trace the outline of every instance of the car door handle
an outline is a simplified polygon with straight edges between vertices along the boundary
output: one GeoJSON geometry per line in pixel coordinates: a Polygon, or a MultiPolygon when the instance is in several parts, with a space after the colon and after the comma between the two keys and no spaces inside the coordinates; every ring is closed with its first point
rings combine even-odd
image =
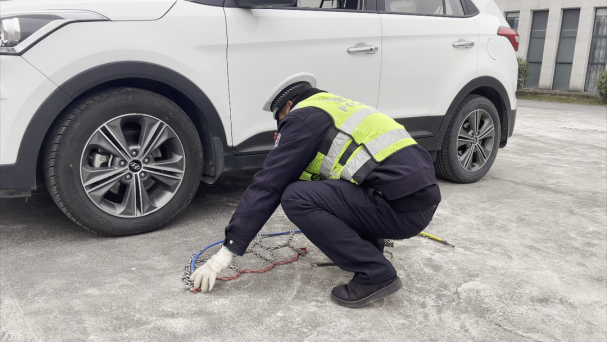
{"type": "Polygon", "coordinates": [[[475,44],[474,42],[466,41],[458,41],[456,42],[455,42],[451,45],[455,48],[472,48],[475,44]]]}
{"type": "Polygon", "coordinates": [[[378,50],[379,48],[375,46],[365,46],[361,47],[351,47],[347,49],[348,54],[352,55],[357,54],[375,54],[378,50]]]}

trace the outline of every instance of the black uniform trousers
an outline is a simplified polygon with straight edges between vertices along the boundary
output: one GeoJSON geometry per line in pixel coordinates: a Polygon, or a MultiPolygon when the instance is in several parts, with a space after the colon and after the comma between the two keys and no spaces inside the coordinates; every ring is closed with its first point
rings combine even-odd
{"type": "Polygon", "coordinates": [[[354,281],[364,285],[379,283],[396,276],[396,270],[383,255],[384,239],[405,239],[415,236],[429,224],[437,207],[412,212],[396,212],[380,194],[372,188],[358,185],[342,180],[329,180],[325,181],[306,181],[291,183],[282,194],[281,204],[287,216],[304,234],[316,246],[338,266],[345,271],[355,272],[354,281]]]}

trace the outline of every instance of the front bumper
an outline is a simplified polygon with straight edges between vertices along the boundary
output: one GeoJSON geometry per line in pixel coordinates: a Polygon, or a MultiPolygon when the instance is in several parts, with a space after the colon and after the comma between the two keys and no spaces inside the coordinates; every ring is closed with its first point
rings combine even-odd
{"type": "Polygon", "coordinates": [[[2,55],[0,59],[0,189],[20,189],[29,190],[35,187],[35,181],[36,165],[21,165],[18,157],[21,153],[34,154],[37,158],[40,146],[28,146],[28,142],[23,140],[24,135],[34,115],[45,101],[58,87],[23,58],[19,56],[8,56],[2,55]]]}

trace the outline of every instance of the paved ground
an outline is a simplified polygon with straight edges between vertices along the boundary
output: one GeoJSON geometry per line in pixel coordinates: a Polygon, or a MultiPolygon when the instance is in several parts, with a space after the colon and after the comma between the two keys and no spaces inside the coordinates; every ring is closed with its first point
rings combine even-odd
{"type": "MultiPolygon", "coordinates": [[[[88,340],[111,341],[294,341],[604,341],[607,334],[607,264],[606,214],[607,108],[521,101],[515,133],[507,148],[501,150],[490,173],[476,184],[462,185],[440,182],[444,199],[428,231],[457,244],[455,250],[420,237],[400,242],[392,249],[405,289],[364,309],[348,310],[329,302],[330,288],[350,279],[350,274],[335,268],[312,268],[309,261],[321,261],[326,258],[314,248],[305,259],[261,275],[245,275],[235,281],[219,284],[213,294],[193,294],[183,290],[179,277],[191,253],[222,237],[222,231],[253,174],[248,172],[226,175],[214,186],[202,185],[192,204],[172,225],[155,233],[125,238],[98,238],[76,228],[55,206],[46,192],[35,193],[26,203],[23,199],[0,199],[2,214],[0,230],[1,340],[6,341],[69,341],[88,340]]],[[[266,226],[265,231],[281,231],[293,228],[280,209],[266,226]]],[[[296,245],[310,245],[304,238],[298,238],[296,245]]]]}

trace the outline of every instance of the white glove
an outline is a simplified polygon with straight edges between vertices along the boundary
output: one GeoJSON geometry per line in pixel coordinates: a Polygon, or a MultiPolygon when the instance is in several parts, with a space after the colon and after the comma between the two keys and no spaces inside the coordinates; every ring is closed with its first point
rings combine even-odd
{"type": "Polygon", "coordinates": [[[201,267],[195,270],[195,271],[190,277],[190,281],[194,281],[194,288],[200,288],[202,292],[212,291],[218,274],[230,264],[233,258],[234,254],[224,247],[222,247],[219,252],[218,252],[201,267]]]}

